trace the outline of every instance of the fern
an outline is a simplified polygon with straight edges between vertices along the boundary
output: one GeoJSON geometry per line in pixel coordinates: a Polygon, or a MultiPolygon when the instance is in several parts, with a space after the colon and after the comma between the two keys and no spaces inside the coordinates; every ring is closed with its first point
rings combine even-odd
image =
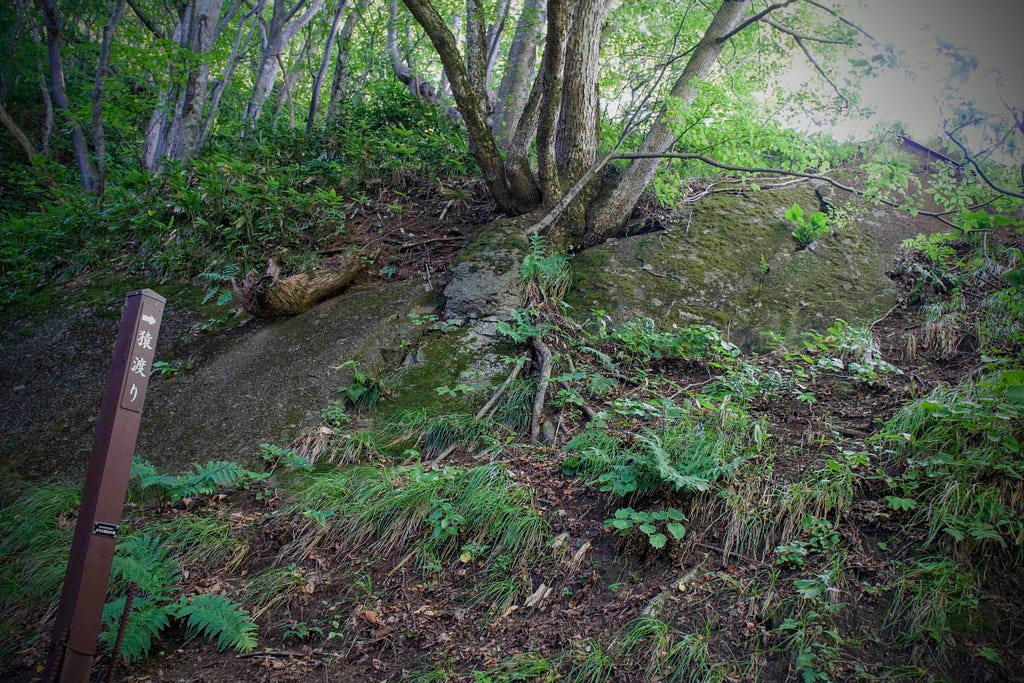
{"type": "Polygon", "coordinates": [[[140,490],[144,491],[153,489],[172,503],[185,498],[191,498],[214,493],[219,489],[233,487],[263,479],[270,475],[250,471],[238,464],[228,461],[211,461],[204,465],[195,465],[193,471],[176,477],[158,474],[153,466],[141,461],[133,461],[132,474],[137,479],[140,490]]]}
{"type": "Polygon", "coordinates": [[[175,616],[187,620],[189,631],[215,641],[219,650],[233,649],[239,652],[248,652],[255,648],[257,628],[249,619],[249,614],[236,603],[226,596],[210,594],[200,594],[189,599],[183,598],[175,606],[175,616]]]}
{"type": "Polygon", "coordinates": [[[538,290],[546,300],[557,300],[563,297],[571,281],[571,274],[568,257],[563,254],[553,253],[548,255],[546,242],[541,235],[535,234],[530,236],[530,249],[522,261],[520,269],[520,276],[528,282],[532,281],[536,283],[538,290]]]}
{"type": "Polygon", "coordinates": [[[140,591],[156,599],[166,599],[178,585],[179,577],[179,568],[162,539],[146,535],[132,535],[117,545],[112,567],[112,578],[123,587],[134,582],[140,591]]]}
{"type": "MultiPolygon", "coordinates": [[[[119,654],[126,662],[131,663],[141,659],[150,649],[154,641],[169,624],[173,614],[172,605],[160,604],[151,598],[143,596],[134,599],[133,608],[127,622],[119,654]]],[[[105,605],[103,612],[103,624],[105,629],[99,638],[110,648],[115,643],[126,598],[123,596],[105,605]]]]}

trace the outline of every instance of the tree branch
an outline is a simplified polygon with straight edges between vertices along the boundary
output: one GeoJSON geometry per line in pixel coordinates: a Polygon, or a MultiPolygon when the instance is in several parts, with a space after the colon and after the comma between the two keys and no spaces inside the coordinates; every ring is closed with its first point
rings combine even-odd
{"type": "Polygon", "coordinates": [[[835,10],[813,0],[802,0],[805,2],[831,15],[841,22],[849,26],[866,37],[875,45],[880,45],[879,41],[857,24],[847,19],[835,10]]]}
{"type": "MultiPolygon", "coordinates": [[[[749,167],[737,166],[723,163],[701,154],[689,153],[666,153],[659,154],[622,154],[612,157],[618,159],[638,159],[663,158],[687,160],[695,160],[720,169],[734,172],[785,175],[793,177],[822,181],[840,190],[862,197],[869,196],[866,191],[843,184],[827,176],[820,174],[808,173],[768,167],[749,167]]],[[[918,215],[934,218],[950,227],[962,229],[944,217],[945,213],[924,211],[917,211],[918,215]]],[[[878,203],[897,209],[901,208],[899,204],[882,198],[874,198],[878,203]]]]}
{"type": "Polygon", "coordinates": [[[769,6],[764,10],[754,15],[748,19],[742,22],[735,28],[720,39],[723,43],[731,38],[744,30],[751,25],[758,22],[769,14],[777,10],[786,7],[797,0],[786,0],[785,2],[777,3],[769,6]]]}
{"type": "Polygon", "coordinates": [[[823,38],[799,33],[780,23],[771,19],[765,19],[765,23],[779,31],[793,37],[807,41],[833,45],[850,46],[850,43],[846,41],[823,38]]]}
{"type": "MultiPolygon", "coordinates": [[[[947,137],[963,152],[968,163],[970,163],[984,183],[997,192],[1004,195],[1014,197],[1020,199],[1024,199],[1024,194],[1000,187],[993,182],[985,173],[977,162],[964,145],[957,140],[952,133],[946,132],[947,137]]],[[[1024,175],[1024,169],[1021,174],[1024,175]]]]}
{"type": "Polygon", "coordinates": [[[164,39],[165,35],[153,21],[138,4],[135,0],[127,0],[129,6],[145,27],[151,31],[157,38],[164,39]]]}
{"type": "Polygon", "coordinates": [[[794,35],[794,40],[801,49],[808,60],[816,70],[829,85],[843,102],[843,109],[848,109],[850,105],[849,99],[845,96],[810,51],[801,37],[794,35]]]}
{"type": "Polygon", "coordinates": [[[17,141],[29,160],[33,159],[37,153],[28,137],[8,113],[2,103],[0,103],[0,121],[8,130],[17,141]]]}

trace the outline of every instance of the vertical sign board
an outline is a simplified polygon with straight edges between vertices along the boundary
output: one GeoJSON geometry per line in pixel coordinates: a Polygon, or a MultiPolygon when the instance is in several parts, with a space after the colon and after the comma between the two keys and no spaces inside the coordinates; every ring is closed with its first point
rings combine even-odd
{"type": "Polygon", "coordinates": [[[43,680],[49,683],[82,683],[87,682],[95,655],[116,541],[129,479],[131,461],[135,447],[165,299],[151,290],[146,289],[127,293],[104,395],[72,545],[43,680]]]}

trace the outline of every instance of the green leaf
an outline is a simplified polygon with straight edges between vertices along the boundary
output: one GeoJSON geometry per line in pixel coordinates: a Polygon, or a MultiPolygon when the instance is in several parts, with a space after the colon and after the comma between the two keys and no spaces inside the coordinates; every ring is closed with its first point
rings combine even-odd
{"type": "Polygon", "coordinates": [[[651,546],[657,549],[663,548],[666,544],[668,539],[664,534],[656,533],[649,536],[648,539],[651,546]]]}
{"type": "Polygon", "coordinates": [[[685,536],[686,530],[684,526],[680,524],[672,522],[665,525],[667,530],[675,539],[680,540],[685,536]]]}
{"type": "Polygon", "coordinates": [[[909,498],[903,498],[895,496],[886,496],[887,505],[895,510],[911,510],[917,507],[917,503],[916,500],[909,498]]]}

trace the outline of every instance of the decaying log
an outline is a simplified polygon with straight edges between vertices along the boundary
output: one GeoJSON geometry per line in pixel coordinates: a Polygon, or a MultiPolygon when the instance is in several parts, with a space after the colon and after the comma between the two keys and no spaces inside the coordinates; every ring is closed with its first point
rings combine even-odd
{"type": "Polygon", "coordinates": [[[257,317],[269,317],[298,314],[310,308],[317,303],[338,293],[364,272],[367,263],[374,256],[359,252],[335,255],[311,272],[281,277],[283,265],[278,257],[269,259],[265,273],[261,274],[254,270],[249,272],[240,283],[230,282],[236,298],[246,311],[257,317]]]}

